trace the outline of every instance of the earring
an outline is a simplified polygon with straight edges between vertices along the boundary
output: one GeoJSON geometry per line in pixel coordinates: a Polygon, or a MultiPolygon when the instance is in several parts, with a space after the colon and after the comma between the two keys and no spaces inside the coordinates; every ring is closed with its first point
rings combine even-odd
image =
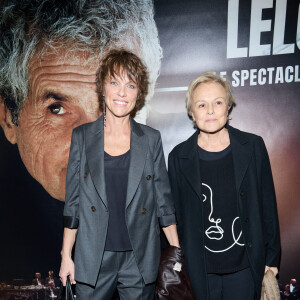
{"type": "Polygon", "coordinates": [[[103,99],[103,107],[104,121],[104,127],[106,127],[106,110],[105,99],[103,99]]]}

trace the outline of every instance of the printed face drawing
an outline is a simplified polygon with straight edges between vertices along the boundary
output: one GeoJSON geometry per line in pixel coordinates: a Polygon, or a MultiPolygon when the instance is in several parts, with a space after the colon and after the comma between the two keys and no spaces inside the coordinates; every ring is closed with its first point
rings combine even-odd
{"type": "Polygon", "coordinates": [[[202,185],[208,188],[210,193],[209,196],[209,200],[207,196],[208,195],[203,194],[204,200],[203,198],[203,202],[209,201],[210,208],[210,212],[208,218],[209,222],[210,222],[215,225],[213,225],[206,229],[205,232],[206,236],[210,239],[212,239],[219,240],[223,238],[223,235],[224,231],[222,227],[218,225],[222,220],[219,218],[215,220],[212,216],[213,212],[213,205],[212,192],[211,188],[207,185],[203,183],[202,184],[202,185]]]}
{"type": "MultiPolygon", "coordinates": [[[[222,218],[219,217],[215,218],[214,206],[213,197],[213,192],[210,186],[202,182],[203,198],[203,204],[209,206],[208,220],[211,225],[205,229],[205,234],[209,241],[215,240],[215,242],[211,243],[210,246],[205,245],[205,247],[208,251],[216,253],[225,252],[232,248],[234,245],[243,246],[245,245],[239,242],[242,235],[242,231],[240,228],[240,224],[236,221],[240,218],[237,216],[232,220],[231,227],[231,232],[229,227],[225,228],[222,222],[222,218]],[[224,237],[226,243],[226,247],[221,248],[221,246],[218,247],[218,241],[223,240],[224,237]],[[211,245],[213,245],[214,249],[210,249],[211,245]],[[228,240],[228,246],[227,244],[228,240]]],[[[217,214],[221,214],[220,210],[217,214]]],[[[224,245],[223,241],[221,245],[224,245]]]]}

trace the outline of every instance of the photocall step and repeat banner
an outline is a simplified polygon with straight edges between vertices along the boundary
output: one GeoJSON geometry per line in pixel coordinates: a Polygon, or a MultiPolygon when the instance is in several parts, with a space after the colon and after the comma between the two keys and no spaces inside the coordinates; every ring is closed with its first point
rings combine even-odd
{"type": "MultiPolygon", "coordinates": [[[[141,121],[161,131],[166,161],[173,147],[188,138],[195,131],[186,111],[184,101],[188,83],[203,71],[212,71],[231,82],[236,103],[230,116],[230,124],[238,129],[262,136],[269,152],[276,190],[281,235],[282,253],[279,282],[288,283],[292,277],[300,280],[300,154],[300,11],[299,0],[184,0],[158,0],[153,3],[155,12],[153,21],[152,2],[128,1],[128,11],[134,3],[143,6],[142,14],[149,9],[147,20],[153,23],[148,35],[147,31],[137,30],[141,35],[135,43],[135,33],[120,36],[119,40],[131,39],[133,47],[153,39],[143,50],[137,51],[144,59],[149,48],[154,57],[146,62],[150,69],[153,65],[152,84],[156,83],[153,97],[148,99],[147,106],[139,117],[141,121]],[[157,80],[161,48],[163,52],[159,76],[157,80]]],[[[52,269],[58,277],[63,232],[62,219],[66,168],[72,130],[77,123],[71,117],[84,114],[86,109],[97,106],[81,105],[81,101],[86,101],[87,92],[81,84],[72,89],[72,84],[61,75],[49,79],[42,74],[43,70],[36,56],[29,58],[30,65],[29,74],[30,90],[24,105],[20,107],[18,127],[11,120],[8,107],[3,104],[3,94],[0,109],[0,186],[0,282],[8,283],[15,279],[21,279],[30,284],[36,272],[40,272],[44,279],[52,269]],[[45,98],[38,99],[40,93],[45,98]],[[76,104],[71,104],[74,97],[76,104]]],[[[44,58],[43,63],[56,65],[56,58],[61,56],[61,49],[44,58]]],[[[135,15],[130,12],[115,16],[118,24],[118,17],[129,18],[135,15]]],[[[9,44],[8,36],[2,34],[1,43],[9,44]]],[[[94,120],[99,116],[99,109],[93,113],[89,112],[94,120]]],[[[65,63],[72,64],[72,55],[67,57],[65,63]]],[[[81,117],[80,123],[92,121],[81,117]]],[[[21,47],[15,56],[26,50],[21,47]]],[[[85,64],[80,61],[76,64],[84,68],[85,64]]],[[[10,85],[16,84],[12,75],[10,85]]],[[[52,5],[56,5],[57,1],[47,1],[52,5]]],[[[51,75],[53,70],[49,68],[47,72],[51,75]]],[[[92,75],[95,70],[88,69],[92,75]]],[[[22,74],[23,70],[14,74],[22,74]]]]}

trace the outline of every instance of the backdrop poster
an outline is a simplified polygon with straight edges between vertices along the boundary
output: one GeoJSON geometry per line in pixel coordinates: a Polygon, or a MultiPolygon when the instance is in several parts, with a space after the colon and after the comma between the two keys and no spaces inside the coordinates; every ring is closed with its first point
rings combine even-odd
{"type": "MultiPolygon", "coordinates": [[[[192,124],[187,115],[184,104],[185,91],[189,82],[202,72],[212,70],[232,82],[236,103],[232,113],[230,122],[234,127],[260,135],[264,138],[269,152],[274,178],[277,197],[282,247],[282,257],[280,273],[280,279],[283,283],[288,282],[290,278],[300,278],[299,264],[300,224],[299,218],[300,176],[298,170],[300,163],[299,149],[300,145],[300,104],[299,100],[300,74],[299,65],[300,49],[300,11],[299,0],[225,0],[197,1],[162,0],[154,2],[155,19],[163,52],[161,71],[156,86],[155,94],[147,106],[147,124],[161,130],[166,158],[175,145],[189,137],[194,131],[192,124]]],[[[62,218],[63,202],[52,198],[37,181],[33,179],[24,166],[17,147],[8,142],[2,130],[0,130],[0,182],[1,186],[0,231],[0,281],[9,281],[15,278],[24,278],[28,283],[37,271],[46,276],[48,270],[52,268],[57,276],[59,268],[62,237],[62,218]]]]}
{"type": "Polygon", "coordinates": [[[300,141],[300,103],[299,99],[300,89],[300,10],[299,1],[283,0],[272,1],[266,0],[178,1],[155,1],[156,20],[164,56],[162,61],[161,72],[154,97],[150,102],[151,108],[147,124],[161,130],[166,158],[175,145],[186,139],[195,131],[187,115],[184,100],[188,83],[203,71],[213,71],[230,81],[233,87],[236,104],[232,111],[230,124],[236,128],[262,136],[266,144],[270,157],[276,192],[281,235],[282,251],[280,274],[280,281],[284,283],[293,278],[300,280],[299,261],[300,237],[299,222],[300,206],[300,177],[299,173],[300,159],[299,153],[300,141]]]}

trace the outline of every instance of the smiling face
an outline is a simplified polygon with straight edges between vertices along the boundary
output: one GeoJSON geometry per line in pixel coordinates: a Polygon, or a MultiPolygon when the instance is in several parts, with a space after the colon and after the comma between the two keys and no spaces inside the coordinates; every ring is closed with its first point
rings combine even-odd
{"type": "Polygon", "coordinates": [[[219,83],[213,82],[208,82],[202,83],[194,90],[191,101],[191,107],[190,114],[193,119],[196,123],[197,127],[202,131],[208,133],[214,133],[219,131],[224,128],[227,121],[228,111],[228,104],[226,91],[219,83]]]}
{"type": "Polygon", "coordinates": [[[79,125],[96,120],[100,115],[95,79],[98,62],[93,65],[83,65],[84,57],[78,57],[78,59],[74,59],[75,55],[71,58],[64,58],[64,52],[53,54],[49,53],[40,60],[35,57],[31,60],[29,68],[30,80],[30,87],[28,97],[20,114],[18,127],[11,124],[8,126],[1,124],[7,137],[11,143],[17,143],[21,157],[28,171],[47,191],[53,197],[60,200],[64,200],[65,194],[65,188],[66,174],[72,130],[79,125]]]}
{"type": "Polygon", "coordinates": [[[126,73],[120,75],[116,75],[113,77],[109,76],[105,82],[104,87],[104,96],[106,108],[106,114],[107,118],[114,117],[120,118],[129,117],[130,113],[135,108],[138,93],[138,89],[137,84],[128,77],[126,73]]]}

